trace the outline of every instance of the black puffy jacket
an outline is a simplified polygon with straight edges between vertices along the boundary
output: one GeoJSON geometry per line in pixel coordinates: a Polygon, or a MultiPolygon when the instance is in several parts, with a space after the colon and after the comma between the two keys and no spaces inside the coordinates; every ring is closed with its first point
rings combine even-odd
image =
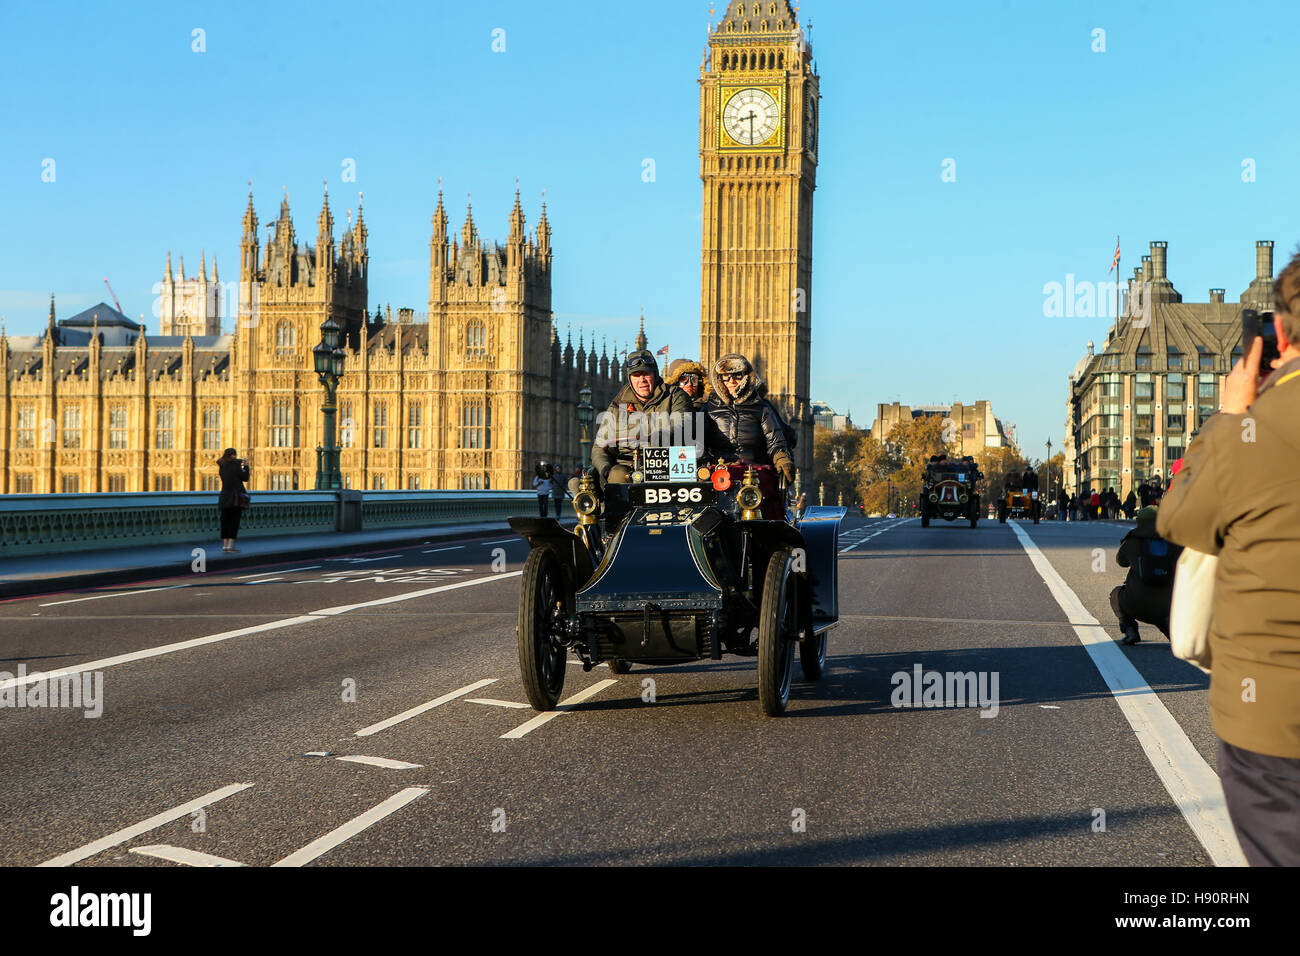
{"type": "Polygon", "coordinates": [[[773,409],[767,402],[751,392],[747,399],[743,395],[740,401],[725,403],[715,393],[705,406],[705,441],[706,453],[710,458],[734,461],[738,459],[757,464],[780,464],[781,459],[791,460],[782,427],[773,409]]]}

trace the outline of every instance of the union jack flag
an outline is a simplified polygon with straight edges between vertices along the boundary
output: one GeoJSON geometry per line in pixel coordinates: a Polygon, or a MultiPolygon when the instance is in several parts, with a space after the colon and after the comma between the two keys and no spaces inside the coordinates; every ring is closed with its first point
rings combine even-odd
{"type": "Polygon", "coordinates": [[[657,357],[667,355],[669,351],[669,347],[670,346],[666,345],[655,353],[657,357]]]}
{"type": "Polygon", "coordinates": [[[1121,258],[1119,237],[1117,235],[1117,243],[1112,264],[1108,272],[1114,271],[1119,263],[1121,258]]]}

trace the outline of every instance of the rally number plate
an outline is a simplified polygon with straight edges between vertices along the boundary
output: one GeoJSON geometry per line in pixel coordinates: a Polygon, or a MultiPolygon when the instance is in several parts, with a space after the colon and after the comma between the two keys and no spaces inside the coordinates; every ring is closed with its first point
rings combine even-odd
{"type": "Polygon", "coordinates": [[[716,500],[716,492],[709,483],[687,484],[634,484],[630,490],[630,503],[634,506],[646,507],[667,506],[689,507],[713,504],[716,500]]]}

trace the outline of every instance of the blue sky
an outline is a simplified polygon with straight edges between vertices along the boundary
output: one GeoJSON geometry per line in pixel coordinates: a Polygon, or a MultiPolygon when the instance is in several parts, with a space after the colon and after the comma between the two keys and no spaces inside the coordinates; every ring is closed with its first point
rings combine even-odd
{"type": "MultiPolygon", "coordinates": [[[[0,242],[0,306],[12,335],[39,331],[53,290],[64,316],[105,299],[107,275],[128,315],[149,314],[168,249],[194,272],[202,249],[218,257],[224,281],[236,280],[241,216],[251,178],[260,219],[273,218],[286,185],[300,238],[313,238],[325,178],[338,226],[363,190],[371,253],[370,301],[426,310],[429,225],[441,176],[453,225],[461,225],[468,190],[481,234],[503,240],[517,176],[530,226],[545,189],[555,248],[554,306],[558,327],[627,341],[643,306],[653,347],[670,343],[674,357],[698,351],[700,211],[697,78],[709,16],[708,0],[345,4],[137,4],[92,10],[78,5],[6,4],[0,11],[3,36],[0,189],[8,225],[0,242]],[[193,29],[205,30],[206,53],[191,52],[193,29]],[[55,159],[55,182],[41,182],[44,159],[55,159]],[[356,182],[340,181],[346,159],[356,161],[356,182]],[[655,160],[655,182],[642,181],[643,159],[655,160]],[[505,30],[505,52],[492,52],[495,29],[505,30]]],[[[1151,240],[1168,240],[1170,277],[1187,301],[1205,301],[1212,285],[1236,299],[1254,275],[1254,240],[1274,239],[1279,269],[1300,239],[1299,141],[1288,52],[1300,21],[1295,2],[997,3],[875,3],[805,0],[823,95],[814,230],[813,395],[869,426],[878,402],[930,403],[989,398],[1031,456],[1062,443],[1067,376],[1089,339],[1104,340],[1108,318],[1045,318],[1045,283],[1104,280],[1118,233],[1128,275],[1151,240]],[[945,159],[955,160],[956,182],[941,181],[945,159]],[[1105,30],[1105,52],[1093,52],[1095,29],[1105,30]],[[1245,159],[1254,160],[1255,182],[1242,182],[1245,159]]]]}

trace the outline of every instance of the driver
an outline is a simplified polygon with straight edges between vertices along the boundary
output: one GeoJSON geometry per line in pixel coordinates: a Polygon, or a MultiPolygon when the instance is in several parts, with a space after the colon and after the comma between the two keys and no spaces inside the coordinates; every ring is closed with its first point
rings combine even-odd
{"type": "MultiPolygon", "coordinates": [[[[671,434],[671,425],[689,418],[692,411],[691,399],[681,388],[667,386],[659,376],[657,363],[649,350],[637,350],[628,355],[624,368],[627,381],[598,421],[591,457],[602,484],[629,482],[634,466],[634,450],[654,443],[652,439],[656,433],[671,434]]],[[[571,491],[576,492],[576,485],[571,481],[571,491]]]]}
{"type": "Polygon", "coordinates": [[[773,465],[789,484],[793,482],[795,473],[792,457],[780,422],[772,406],[760,394],[763,383],[746,357],[738,353],[729,353],[717,361],[712,370],[713,393],[705,406],[705,449],[709,458],[773,465]]]}

